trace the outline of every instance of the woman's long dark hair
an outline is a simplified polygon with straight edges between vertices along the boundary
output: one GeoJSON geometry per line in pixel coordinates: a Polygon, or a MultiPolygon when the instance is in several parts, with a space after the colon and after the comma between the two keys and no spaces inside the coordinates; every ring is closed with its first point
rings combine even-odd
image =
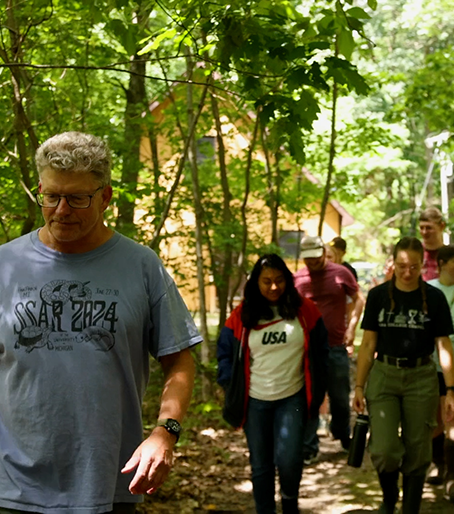
{"type": "Polygon", "coordinates": [[[276,254],[267,254],[260,257],[254,266],[244,290],[244,299],[241,317],[243,325],[247,328],[251,328],[255,327],[260,319],[273,319],[274,315],[267,299],[261,293],[259,289],[258,282],[260,274],[264,268],[269,268],[278,270],[283,273],[286,283],[286,287],[284,292],[279,299],[277,305],[279,314],[285,319],[294,319],[297,315],[298,309],[302,303],[302,299],[295,288],[292,274],[281,257],[276,254]]]}
{"type": "MultiPolygon", "coordinates": [[[[419,253],[422,263],[424,259],[424,248],[419,238],[407,236],[398,241],[394,248],[393,255],[394,263],[400,251],[413,251],[419,253]]],[[[428,314],[426,285],[421,276],[419,278],[419,287],[422,293],[423,305],[423,313],[428,314]]],[[[393,311],[395,307],[394,295],[393,295],[396,279],[394,273],[389,283],[388,292],[391,303],[391,311],[393,311]]]]}

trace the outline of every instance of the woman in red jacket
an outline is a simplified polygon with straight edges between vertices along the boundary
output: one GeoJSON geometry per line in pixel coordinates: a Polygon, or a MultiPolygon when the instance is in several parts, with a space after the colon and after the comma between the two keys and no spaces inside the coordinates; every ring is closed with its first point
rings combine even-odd
{"type": "Polygon", "coordinates": [[[253,490],[257,514],[275,514],[275,468],[279,474],[283,514],[298,514],[298,493],[303,467],[303,437],[305,421],[310,412],[317,412],[324,396],[328,349],[326,332],[319,311],[310,300],[301,298],[294,287],[292,274],[282,259],[274,253],[260,258],[255,265],[245,287],[243,303],[233,311],[221,333],[218,343],[218,382],[226,389],[226,404],[223,415],[232,425],[244,427],[250,454],[253,490]]]}

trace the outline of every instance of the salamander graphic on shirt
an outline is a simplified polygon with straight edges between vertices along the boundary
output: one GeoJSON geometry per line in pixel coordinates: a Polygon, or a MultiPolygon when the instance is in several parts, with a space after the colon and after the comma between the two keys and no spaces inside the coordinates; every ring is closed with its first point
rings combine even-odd
{"type": "Polygon", "coordinates": [[[78,345],[85,344],[97,351],[107,352],[111,350],[115,344],[116,324],[118,320],[116,312],[118,302],[104,299],[109,296],[119,296],[118,290],[104,290],[96,289],[95,294],[101,299],[92,299],[95,295],[87,283],[74,280],[53,280],[42,287],[38,294],[38,289],[33,286],[19,287],[19,293],[22,299],[14,305],[15,319],[14,332],[17,336],[14,347],[18,351],[24,350],[29,353],[36,349],[45,349],[55,351],[74,351],[78,345]]]}

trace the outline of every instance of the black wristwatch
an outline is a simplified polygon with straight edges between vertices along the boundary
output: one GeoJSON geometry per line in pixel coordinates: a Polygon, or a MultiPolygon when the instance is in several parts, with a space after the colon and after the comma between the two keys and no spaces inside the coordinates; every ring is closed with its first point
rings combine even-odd
{"type": "Polygon", "coordinates": [[[177,420],[169,418],[167,419],[158,419],[157,424],[157,426],[160,426],[165,428],[168,432],[176,437],[176,442],[178,442],[179,438],[182,428],[180,424],[177,420]]]}
{"type": "Polygon", "coordinates": [[[454,391],[454,386],[446,386],[446,390],[449,391],[449,390],[454,391]]]}

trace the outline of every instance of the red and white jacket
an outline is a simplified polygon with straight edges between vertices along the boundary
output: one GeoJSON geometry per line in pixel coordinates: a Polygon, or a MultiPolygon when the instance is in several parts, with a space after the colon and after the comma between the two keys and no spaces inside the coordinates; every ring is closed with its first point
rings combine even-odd
{"type": "MultiPolygon", "coordinates": [[[[241,320],[242,303],[231,314],[221,332],[217,345],[218,374],[217,381],[224,389],[226,393],[224,412],[224,418],[232,425],[238,428],[243,426],[245,421],[249,394],[250,368],[250,352],[248,342],[250,330],[244,327],[241,320]],[[232,382],[232,374],[235,378],[232,382]]],[[[328,335],[320,313],[315,303],[305,297],[297,315],[304,332],[304,344],[303,367],[305,379],[305,387],[309,416],[317,414],[326,392],[328,361],[328,335]]]]}

